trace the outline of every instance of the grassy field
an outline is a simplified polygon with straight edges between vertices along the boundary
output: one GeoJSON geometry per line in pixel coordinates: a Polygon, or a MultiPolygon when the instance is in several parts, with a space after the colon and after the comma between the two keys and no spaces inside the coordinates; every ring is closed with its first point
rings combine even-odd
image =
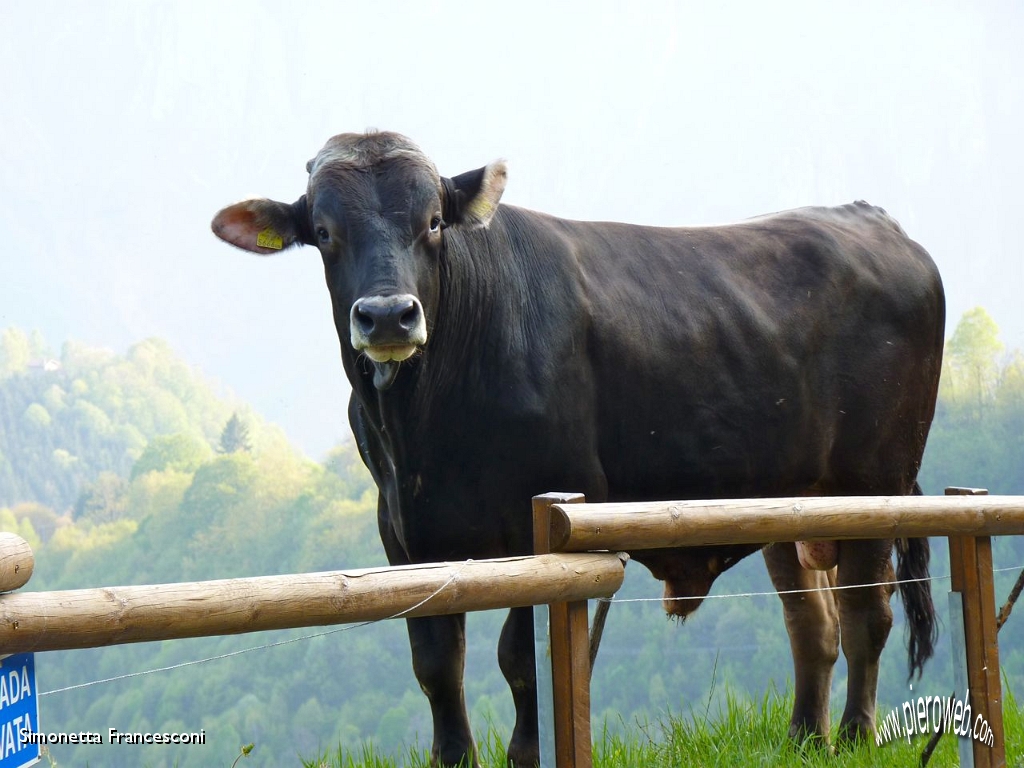
{"type": "MultiPolygon", "coordinates": [[[[738,766],[766,766],[814,768],[907,768],[920,765],[920,755],[928,741],[921,735],[908,742],[906,738],[878,747],[873,742],[839,752],[809,745],[801,748],[784,737],[792,703],[791,698],[770,693],[758,702],[730,696],[724,709],[717,717],[707,718],[701,713],[688,716],[667,715],[658,721],[632,724],[623,736],[621,727],[614,730],[595,725],[594,768],[675,768],[682,766],[734,768],[738,766]]],[[[339,749],[303,763],[305,768],[429,768],[426,750],[412,749],[399,758],[379,755],[369,746],[356,753],[339,749]]],[[[1024,768],[1024,715],[1009,692],[1004,703],[1007,765],[1013,768],[1024,768]]],[[[505,768],[504,737],[490,731],[479,743],[482,765],[505,768]]],[[[959,765],[955,736],[946,733],[928,764],[930,768],[946,768],[959,765]]]]}

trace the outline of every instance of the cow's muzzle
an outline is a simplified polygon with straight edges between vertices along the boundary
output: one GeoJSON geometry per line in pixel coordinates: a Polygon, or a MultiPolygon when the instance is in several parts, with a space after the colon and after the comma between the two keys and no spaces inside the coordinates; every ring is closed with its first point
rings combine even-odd
{"type": "Polygon", "coordinates": [[[381,363],[392,361],[399,362],[412,356],[427,339],[427,329],[422,305],[415,296],[408,294],[363,297],[353,304],[350,314],[350,337],[353,348],[364,353],[374,362],[381,363]]]}

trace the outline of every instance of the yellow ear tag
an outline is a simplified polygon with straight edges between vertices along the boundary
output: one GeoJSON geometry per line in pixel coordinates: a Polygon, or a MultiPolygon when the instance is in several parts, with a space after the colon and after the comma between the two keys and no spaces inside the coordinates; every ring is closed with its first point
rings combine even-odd
{"type": "Polygon", "coordinates": [[[481,194],[470,204],[468,212],[472,216],[481,220],[488,218],[493,210],[493,204],[481,194]]]}
{"type": "Polygon", "coordinates": [[[281,236],[276,233],[273,229],[268,227],[257,234],[257,246],[280,251],[283,247],[283,241],[281,236]]]}

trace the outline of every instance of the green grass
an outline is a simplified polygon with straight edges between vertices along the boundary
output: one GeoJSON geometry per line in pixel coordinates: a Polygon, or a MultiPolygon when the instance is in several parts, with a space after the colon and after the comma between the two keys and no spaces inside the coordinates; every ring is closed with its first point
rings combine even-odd
{"type": "MultiPolygon", "coordinates": [[[[683,766],[734,768],[738,766],[769,766],[807,768],[902,768],[920,765],[920,755],[928,740],[923,736],[897,740],[878,748],[873,742],[839,750],[812,745],[800,746],[785,738],[793,697],[771,692],[758,702],[728,694],[722,711],[709,717],[704,711],[684,716],[669,714],[655,721],[639,722],[615,729],[595,724],[594,768],[675,768],[683,766]]],[[[397,758],[378,754],[371,746],[363,746],[357,753],[340,748],[303,763],[304,768],[429,768],[429,756],[426,749],[412,749],[397,758]]],[[[1024,714],[1008,690],[1004,702],[1007,765],[1013,768],[1024,768],[1024,714]]],[[[482,765],[505,768],[504,738],[491,727],[478,745],[482,765]]],[[[929,768],[946,768],[959,765],[955,736],[945,734],[929,763],[929,768]]]]}

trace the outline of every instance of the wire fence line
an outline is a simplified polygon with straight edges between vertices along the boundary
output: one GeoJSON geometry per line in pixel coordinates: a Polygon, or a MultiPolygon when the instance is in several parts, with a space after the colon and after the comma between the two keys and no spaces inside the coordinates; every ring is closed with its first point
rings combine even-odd
{"type": "MultiPolygon", "coordinates": [[[[37,693],[40,697],[82,689],[104,684],[198,665],[255,652],[297,643],[369,626],[401,617],[419,608],[441,594],[456,582],[466,565],[474,561],[470,559],[463,562],[458,570],[430,595],[413,605],[388,617],[344,626],[204,658],[152,669],[139,671],[63,687],[37,693]]],[[[817,592],[828,592],[867,587],[892,586],[909,583],[941,581],[950,579],[950,574],[910,579],[896,580],[862,584],[755,592],[712,594],[701,597],[696,596],[640,598],[597,598],[598,602],[619,603],[669,602],[691,600],[746,598],[817,592]]],[[[1024,571],[1024,566],[993,568],[993,573],[1013,571],[1024,571]]]]}
{"type": "Polygon", "coordinates": [[[873,587],[945,580],[950,579],[948,575],[899,580],[885,581],[870,583],[794,589],[790,590],[777,590],[757,592],[717,594],[710,594],[703,596],[689,596],[646,598],[596,598],[600,601],[614,603],[667,602],[735,598],[745,598],[809,593],[816,592],[831,592],[849,589],[869,588],[873,587]]]}
{"type": "Polygon", "coordinates": [[[163,667],[140,671],[64,687],[39,693],[40,697],[127,679],[201,664],[254,652],[314,639],[369,626],[384,621],[400,618],[424,605],[439,595],[456,582],[466,566],[475,561],[468,559],[433,593],[413,605],[385,618],[337,627],[332,629],[234,651],[201,659],[189,661],[163,667]]]}

